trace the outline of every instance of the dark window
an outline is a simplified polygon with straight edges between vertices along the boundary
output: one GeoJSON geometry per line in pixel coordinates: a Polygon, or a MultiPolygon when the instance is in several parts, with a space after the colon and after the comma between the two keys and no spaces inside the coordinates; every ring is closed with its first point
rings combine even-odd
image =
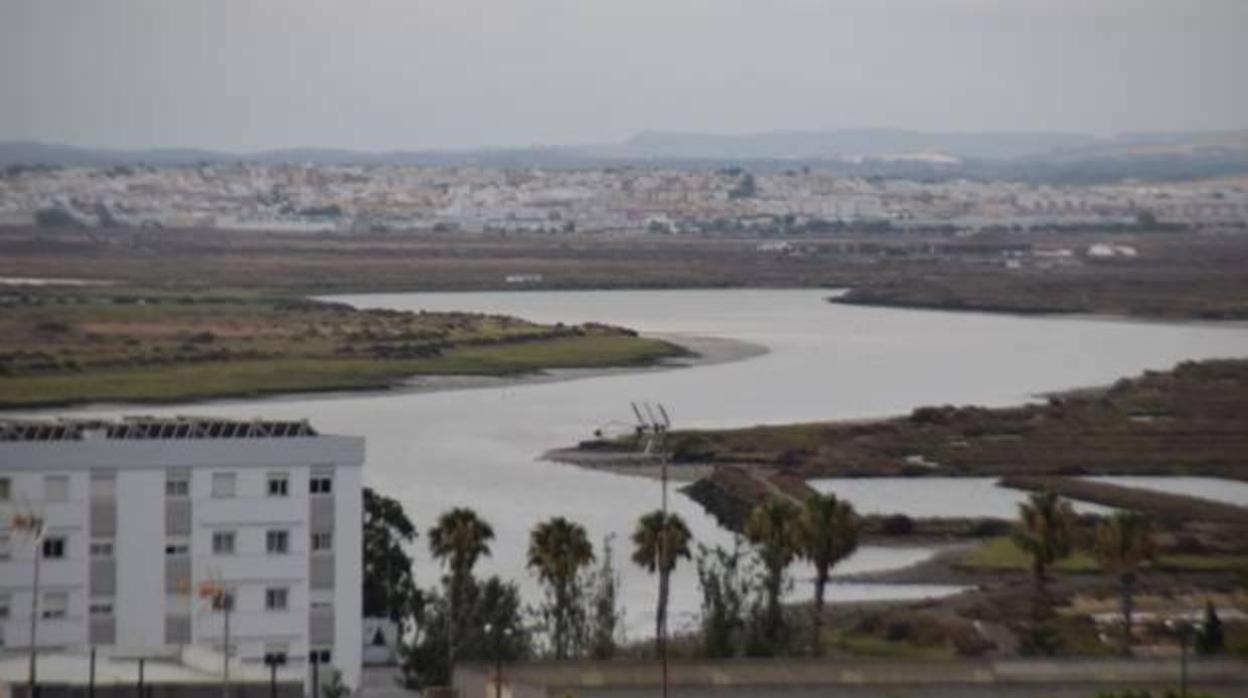
{"type": "Polygon", "coordinates": [[[46,559],[61,559],[65,557],[66,549],[66,544],[65,537],[48,537],[44,539],[42,544],[43,556],[46,559]]]}

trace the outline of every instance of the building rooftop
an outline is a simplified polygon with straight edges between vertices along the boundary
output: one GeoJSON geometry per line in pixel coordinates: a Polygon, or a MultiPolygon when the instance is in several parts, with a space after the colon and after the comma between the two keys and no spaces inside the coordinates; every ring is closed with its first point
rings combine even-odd
{"type": "Polygon", "coordinates": [[[167,417],[138,416],[112,420],[77,420],[73,419],[39,420],[0,419],[0,442],[80,441],[94,439],[129,440],[215,439],[245,439],[307,437],[317,436],[318,432],[305,420],[295,421],[265,420],[238,420],[187,416],[167,417]]]}

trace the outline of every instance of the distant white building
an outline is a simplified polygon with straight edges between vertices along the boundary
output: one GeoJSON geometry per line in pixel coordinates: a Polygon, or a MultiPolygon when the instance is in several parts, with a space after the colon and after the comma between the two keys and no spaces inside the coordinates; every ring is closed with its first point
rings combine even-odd
{"type": "Polygon", "coordinates": [[[1138,251],[1134,246],[1103,243],[1096,243],[1089,246],[1087,250],[1088,257],[1101,258],[1126,257],[1130,258],[1138,256],[1138,251]]]}
{"type": "MultiPolygon", "coordinates": [[[[19,651],[29,645],[35,544],[11,525],[15,513],[34,513],[45,521],[40,553],[37,646],[44,651],[76,652],[91,646],[115,655],[163,654],[194,646],[219,652],[224,645],[224,611],[199,593],[206,584],[225,590],[235,599],[229,617],[231,654],[241,665],[261,667],[265,653],[285,654],[288,674],[311,680],[311,660],[337,669],[348,686],[359,686],[362,642],[362,438],[321,435],[305,422],[135,418],[118,421],[0,421],[0,646],[19,651]]],[[[328,667],[319,666],[323,681],[328,667]]]]}

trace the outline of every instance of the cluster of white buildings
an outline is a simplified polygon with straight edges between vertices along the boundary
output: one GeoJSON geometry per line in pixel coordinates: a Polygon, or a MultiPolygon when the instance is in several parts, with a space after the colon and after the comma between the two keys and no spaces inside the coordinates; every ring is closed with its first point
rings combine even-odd
{"type": "Polygon", "coordinates": [[[115,421],[0,421],[0,656],[28,655],[33,628],[38,651],[51,657],[81,656],[91,648],[113,660],[141,657],[223,668],[227,649],[236,677],[265,671],[265,655],[284,659],[283,678],[311,683],[315,671],[324,682],[335,669],[349,687],[359,686],[362,648],[362,438],[319,434],[306,422],[138,418],[115,421]]]}
{"type": "Polygon", "coordinates": [[[315,231],[337,230],[596,231],[647,228],[676,232],[712,229],[726,224],[750,227],[783,221],[845,223],[886,222],[899,227],[950,226],[965,228],[1135,224],[1143,216],[1160,223],[1212,226],[1248,223],[1248,180],[1082,186],[1055,186],[1015,182],[954,180],[937,182],[849,177],[807,169],[748,174],[739,170],[617,168],[595,169],[514,169],[457,167],[218,164],[178,167],[42,168],[16,170],[0,176],[0,226],[62,220],[91,225],[111,225],[315,231]]]}

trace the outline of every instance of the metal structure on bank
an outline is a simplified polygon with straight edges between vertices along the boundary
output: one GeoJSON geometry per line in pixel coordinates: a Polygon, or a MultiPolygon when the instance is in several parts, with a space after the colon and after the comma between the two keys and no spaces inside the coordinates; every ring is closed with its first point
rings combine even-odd
{"type": "MultiPolygon", "coordinates": [[[[660,465],[661,495],[661,528],[656,552],[657,562],[656,566],[661,578],[667,559],[667,544],[669,520],[668,507],[668,457],[663,448],[665,439],[671,428],[671,421],[668,413],[662,404],[657,403],[653,406],[649,403],[642,402],[639,408],[638,403],[631,403],[631,407],[637,420],[636,432],[644,455],[657,458],[660,465]]],[[[657,641],[662,669],[662,695],[666,698],[668,694],[668,663],[667,620],[664,616],[659,624],[657,641]]]]}

